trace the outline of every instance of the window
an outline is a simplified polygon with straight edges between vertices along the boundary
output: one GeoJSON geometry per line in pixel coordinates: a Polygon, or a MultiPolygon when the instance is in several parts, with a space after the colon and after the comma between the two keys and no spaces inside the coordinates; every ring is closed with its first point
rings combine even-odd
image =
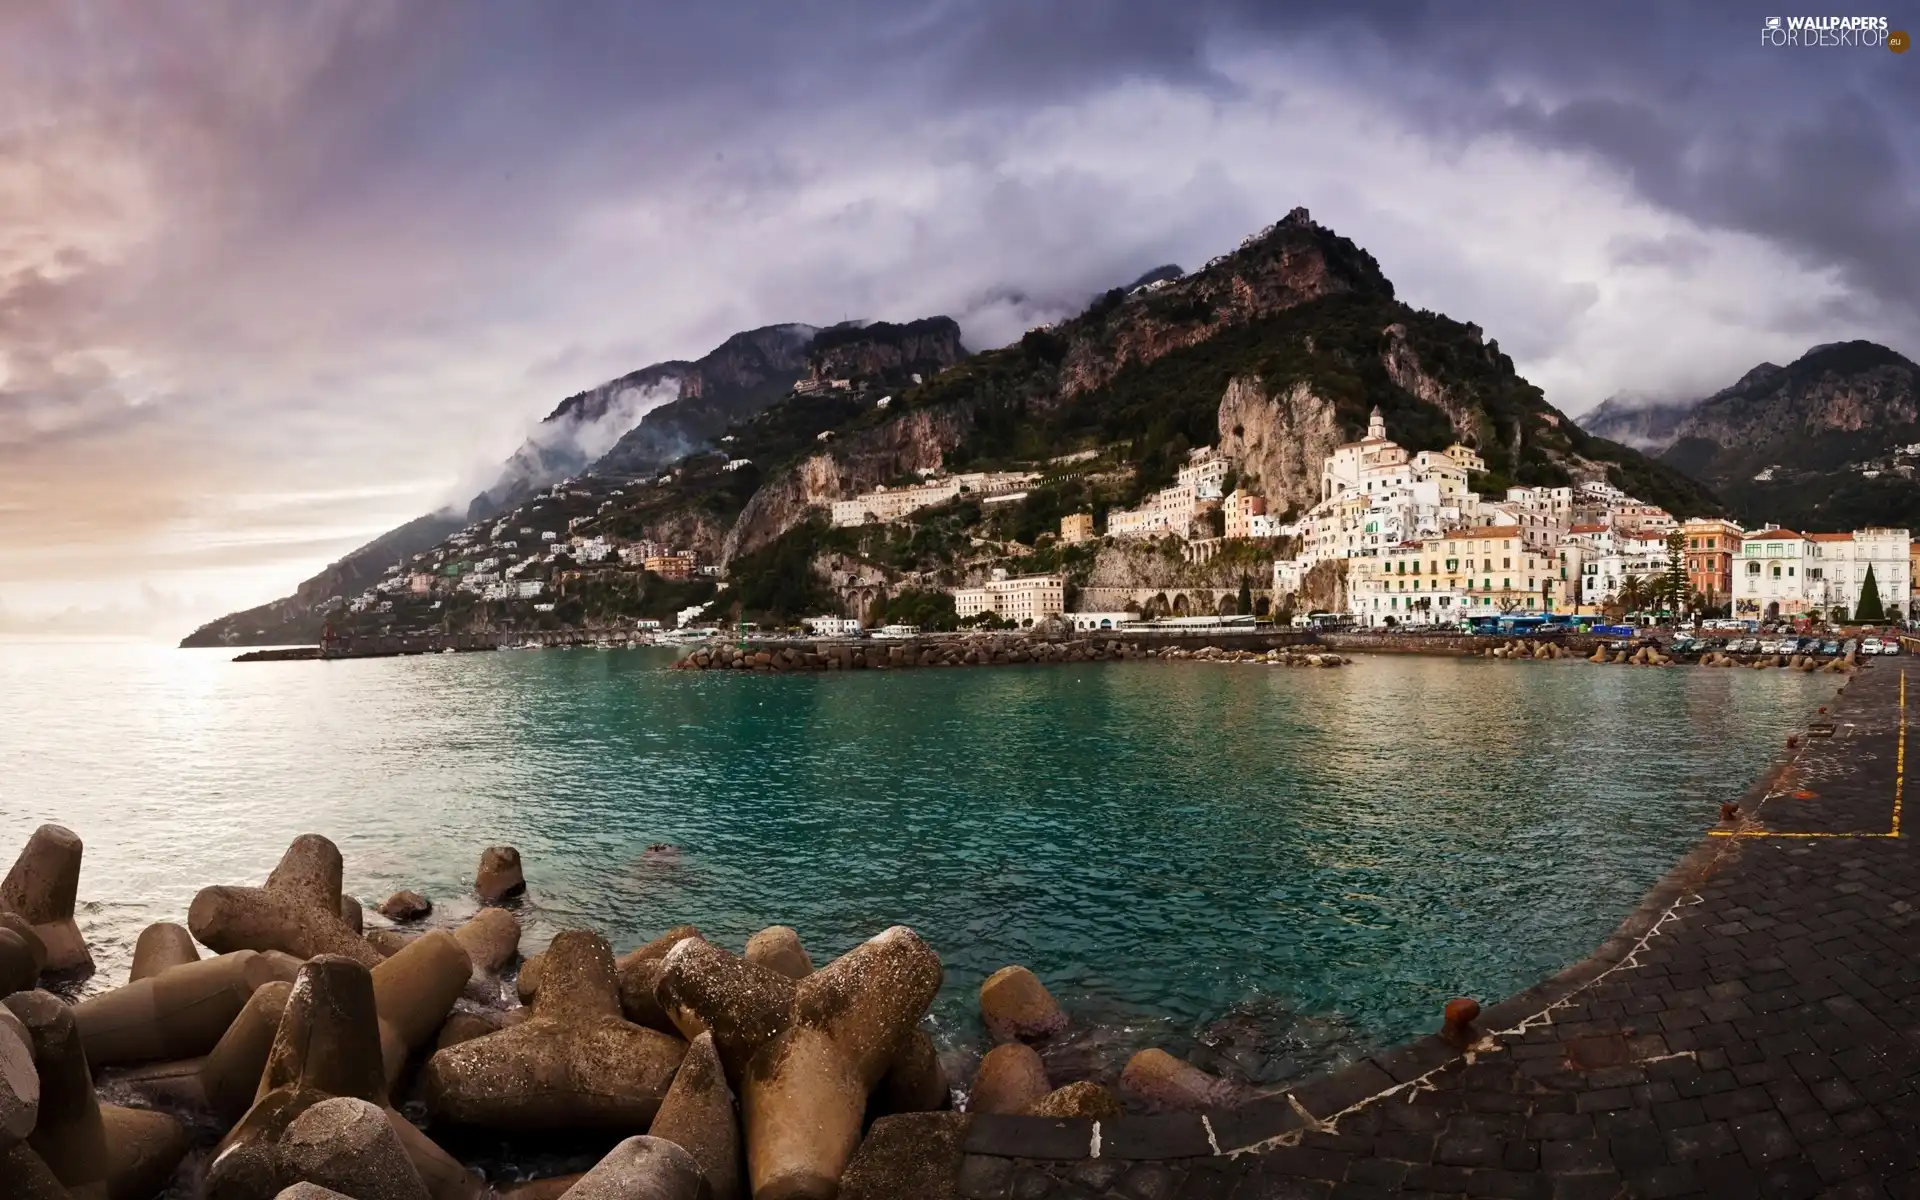
{"type": "Polygon", "coordinates": [[[1781,574],[1781,568],[1776,564],[1772,569],[1771,573],[1773,578],[1780,578],[1781,574]]]}
{"type": "Polygon", "coordinates": [[[1510,557],[1503,557],[1503,569],[1511,569],[1511,561],[1510,557]]]}

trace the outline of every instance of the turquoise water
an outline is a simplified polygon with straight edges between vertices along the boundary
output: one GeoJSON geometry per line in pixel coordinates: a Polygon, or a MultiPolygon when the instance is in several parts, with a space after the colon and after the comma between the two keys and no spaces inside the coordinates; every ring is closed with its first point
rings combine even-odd
{"type": "Polygon", "coordinates": [[[1832,679],[1783,672],[1605,669],[1587,665],[1374,657],[1339,671],[1160,662],[782,677],[666,672],[667,652],[570,650],[319,663],[230,664],[228,655],[131,644],[0,644],[0,844],[7,854],[41,820],[69,824],[87,841],[81,914],[109,982],[122,980],[133,937],[149,920],[182,918],[195,890],[211,882],[258,882],[296,833],[321,831],[343,848],[348,889],[371,903],[402,886],[421,889],[457,918],[481,846],[509,841],[522,849],[530,884],[529,945],[568,925],[594,925],[622,950],[684,920],[735,948],[765,923],[795,925],[819,962],[894,922],[914,925],[944,956],[948,982],[935,1016],[950,1047],[976,1044],[971,989],[1010,961],[1032,966],[1079,1020],[1063,1071],[1103,1075],[1140,1045],[1164,1044],[1249,1078],[1271,1081],[1433,1028],[1451,996],[1502,997],[1584,956],[1764,767],[1786,733],[1833,693],[1832,679]]]}

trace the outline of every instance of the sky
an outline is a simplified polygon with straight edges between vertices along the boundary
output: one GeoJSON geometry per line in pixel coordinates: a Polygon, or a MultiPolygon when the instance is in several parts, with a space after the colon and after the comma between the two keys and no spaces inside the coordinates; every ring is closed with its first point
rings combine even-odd
{"type": "MultiPolygon", "coordinates": [[[[1819,342],[1865,336],[1920,358],[1920,55],[1874,46],[1765,46],[1766,8],[1736,4],[1349,3],[1330,0],[822,0],[818,3],[481,0],[11,0],[0,7],[0,632],[182,632],[222,612],[269,600],[371,536],[449,501],[461,503],[564,396],[645,364],[700,355],[736,330],[778,322],[955,315],[973,349],[999,344],[1164,261],[1193,268],[1298,205],[1371,251],[1408,302],[1480,324],[1561,409],[1577,414],[1611,395],[1679,399],[1718,390],[1764,359],[1785,363],[1819,342]]],[[[1920,30],[1920,7],[1889,22],[1920,30]]]]}

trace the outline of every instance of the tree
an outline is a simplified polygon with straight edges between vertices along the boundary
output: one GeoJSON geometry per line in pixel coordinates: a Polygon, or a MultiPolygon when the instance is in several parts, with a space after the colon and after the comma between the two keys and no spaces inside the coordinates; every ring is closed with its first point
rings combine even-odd
{"type": "Polygon", "coordinates": [[[1859,622],[1865,624],[1879,623],[1885,620],[1885,611],[1878,589],[1873,566],[1869,564],[1855,612],[1855,619],[1859,622]]]}
{"type": "Polygon", "coordinates": [[[1666,538],[1667,565],[1658,586],[1659,600],[1677,613],[1684,605],[1690,593],[1685,554],[1685,538],[1676,530],[1666,538]]]}
{"type": "Polygon", "coordinates": [[[1650,589],[1645,577],[1629,574],[1624,578],[1617,595],[1617,601],[1624,614],[1639,610],[1648,603],[1650,596],[1650,589]]]}
{"type": "Polygon", "coordinates": [[[1249,577],[1243,573],[1237,596],[1236,611],[1239,616],[1251,615],[1253,611],[1253,603],[1249,577]]]}

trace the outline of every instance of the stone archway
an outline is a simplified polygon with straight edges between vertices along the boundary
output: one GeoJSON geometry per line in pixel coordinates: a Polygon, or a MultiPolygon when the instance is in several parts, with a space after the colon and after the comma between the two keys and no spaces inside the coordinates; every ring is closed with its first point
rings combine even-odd
{"type": "Polygon", "coordinates": [[[1191,605],[1189,599],[1185,593],[1178,593],[1172,603],[1172,615],[1176,617],[1185,617],[1191,615],[1191,605]]]}
{"type": "Polygon", "coordinates": [[[1765,610],[1765,619],[1768,621],[1777,621],[1780,615],[1780,605],[1777,600],[1768,604],[1765,610]]]}
{"type": "Polygon", "coordinates": [[[1222,592],[1215,606],[1215,615],[1223,617],[1237,615],[1237,597],[1229,593],[1222,592]]]}
{"type": "Polygon", "coordinates": [[[1145,618],[1152,619],[1167,616],[1172,609],[1165,592],[1156,594],[1147,601],[1142,611],[1145,618]]]}
{"type": "Polygon", "coordinates": [[[1255,597],[1254,604],[1254,615],[1259,618],[1265,618],[1271,616],[1272,606],[1270,597],[1264,595],[1255,597]]]}

